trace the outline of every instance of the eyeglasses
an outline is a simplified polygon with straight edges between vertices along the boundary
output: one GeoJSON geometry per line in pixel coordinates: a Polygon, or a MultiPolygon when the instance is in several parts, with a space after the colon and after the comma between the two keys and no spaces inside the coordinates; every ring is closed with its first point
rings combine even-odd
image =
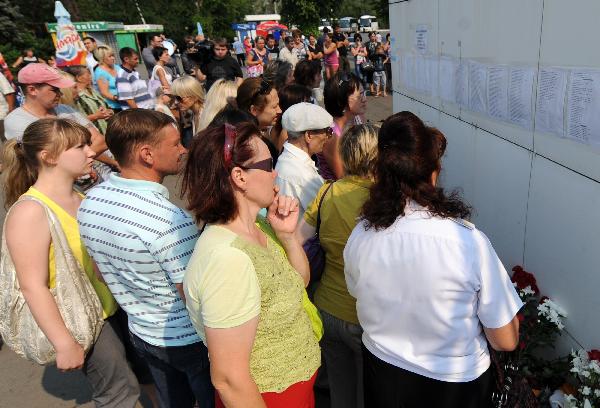
{"type": "Polygon", "coordinates": [[[327,139],[331,138],[334,134],[333,128],[330,127],[319,130],[314,130],[311,132],[320,133],[325,133],[327,139]]]}
{"type": "Polygon", "coordinates": [[[245,170],[249,170],[254,169],[261,170],[267,172],[272,172],[274,167],[273,164],[273,159],[271,156],[270,158],[242,166],[243,165],[237,166],[245,170]]]}

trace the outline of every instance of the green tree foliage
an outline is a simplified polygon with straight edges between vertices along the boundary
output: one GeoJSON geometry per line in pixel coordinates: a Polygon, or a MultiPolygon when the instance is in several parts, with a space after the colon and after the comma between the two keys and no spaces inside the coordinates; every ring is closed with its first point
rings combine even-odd
{"type": "Polygon", "coordinates": [[[281,14],[284,21],[291,25],[295,25],[307,32],[315,31],[319,24],[321,13],[320,7],[317,0],[281,0],[281,14]]]}

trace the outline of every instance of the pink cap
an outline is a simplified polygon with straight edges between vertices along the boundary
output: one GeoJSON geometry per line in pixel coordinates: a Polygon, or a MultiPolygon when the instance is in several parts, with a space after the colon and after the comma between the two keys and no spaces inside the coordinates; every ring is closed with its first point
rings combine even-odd
{"type": "Polygon", "coordinates": [[[18,76],[18,82],[22,84],[39,84],[44,83],[59,88],[72,88],[75,84],[73,81],[62,76],[57,69],[51,67],[43,63],[30,63],[19,71],[18,76]]]}

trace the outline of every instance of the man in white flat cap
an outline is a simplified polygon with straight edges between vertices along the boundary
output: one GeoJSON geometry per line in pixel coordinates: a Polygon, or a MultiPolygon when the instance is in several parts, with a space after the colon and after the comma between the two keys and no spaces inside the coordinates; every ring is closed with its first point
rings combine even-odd
{"type": "Polygon", "coordinates": [[[300,205],[300,213],[298,217],[302,217],[306,209],[316,196],[324,181],[320,175],[311,156],[322,151],[324,143],[333,135],[333,117],[324,109],[317,105],[309,103],[298,103],[287,109],[282,117],[282,125],[288,134],[288,141],[283,145],[283,153],[279,156],[276,167],[277,174],[276,183],[280,189],[280,194],[297,198],[300,205]]]}

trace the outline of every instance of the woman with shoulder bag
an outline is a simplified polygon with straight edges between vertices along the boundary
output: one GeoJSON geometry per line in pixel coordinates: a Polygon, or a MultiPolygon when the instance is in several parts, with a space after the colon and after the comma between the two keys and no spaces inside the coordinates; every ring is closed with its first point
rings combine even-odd
{"type": "Polygon", "coordinates": [[[347,240],[356,224],[362,206],[369,196],[369,189],[372,184],[373,170],[377,155],[377,128],[369,124],[351,126],[340,138],[339,151],[345,175],[334,183],[324,185],[306,211],[296,230],[301,242],[306,242],[317,234],[321,246],[325,254],[325,265],[322,278],[317,284],[314,296],[314,301],[323,319],[324,335],[321,341],[322,354],[327,370],[330,389],[331,408],[361,408],[365,406],[363,400],[363,357],[361,338],[362,332],[356,312],[356,300],[349,294],[344,277],[344,267],[343,252],[347,240]]]}
{"type": "Polygon", "coordinates": [[[269,61],[269,54],[265,46],[265,39],[261,36],[257,36],[255,42],[256,46],[248,52],[247,57],[246,63],[247,67],[247,73],[249,77],[257,77],[263,74],[264,67],[269,61]]]}
{"type": "Polygon", "coordinates": [[[39,119],[27,127],[21,140],[12,140],[5,146],[3,162],[5,167],[5,205],[10,208],[6,217],[3,233],[0,281],[4,299],[0,303],[0,331],[7,345],[24,357],[42,364],[55,362],[59,370],[68,371],[82,368],[90,382],[96,407],[134,407],[139,397],[139,385],[126,360],[124,346],[119,338],[118,306],[104,282],[96,274],[97,269],[81,241],[76,215],[83,196],[72,189],[75,179],[89,172],[95,153],[89,148],[90,134],[86,128],[70,120],[57,118],[39,119]]]}

